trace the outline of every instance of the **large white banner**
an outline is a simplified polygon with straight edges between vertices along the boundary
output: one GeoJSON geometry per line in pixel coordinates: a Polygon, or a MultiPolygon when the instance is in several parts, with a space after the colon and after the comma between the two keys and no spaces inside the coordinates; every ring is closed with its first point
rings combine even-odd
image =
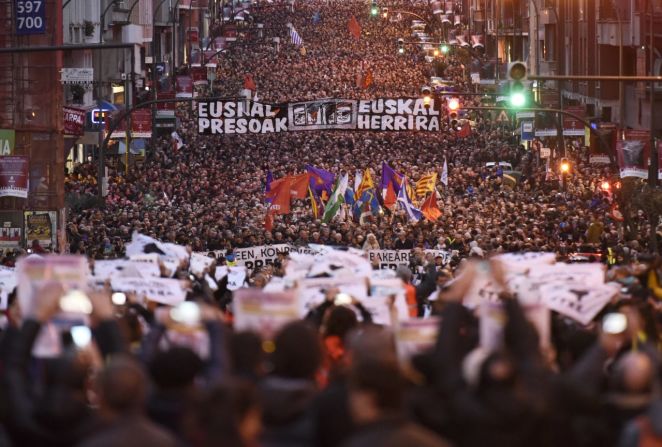
{"type": "Polygon", "coordinates": [[[186,297],[186,292],[183,288],[179,280],[167,278],[136,278],[114,277],[111,280],[111,287],[114,292],[135,293],[137,297],[142,297],[158,303],[174,306],[184,301],[186,297]]]}
{"type": "Polygon", "coordinates": [[[344,129],[349,130],[394,131],[440,131],[440,111],[433,98],[428,105],[423,98],[382,98],[371,100],[330,99],[278,104],[265,104],[247,100],[211,101],[202,101],[197,104],[199,134],[235,134],[258,133],[276,133],[292,131],[344,129]]]}

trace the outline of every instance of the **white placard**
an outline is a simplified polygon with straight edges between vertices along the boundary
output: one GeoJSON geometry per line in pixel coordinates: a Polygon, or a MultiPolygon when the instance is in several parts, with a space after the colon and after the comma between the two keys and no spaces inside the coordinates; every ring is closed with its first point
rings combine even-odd
{"type": "Polygon", "coordinates": [[[17,290],[19,303],[22,309],[27,312],[32,308],[34,300],[38,299],[37,292],[41,288],[60,284],[65,292],[69,290],[85,290],[89,273],[87,258],[83,256],[63,255],[48,255],[46,256],[29,256],[18,260],[16,272],[18,280],[18,286],[17,290]]]}
{"type": "Polygon", "coordinates": [[[619,291],[618,286],[611,284],[598,285],[600,286],[581,283],[573,283],[559,282],[542,285],[540,291],[542,302],[551,309],[575,320],[585,325],[592,321],[595,317],[611,300],[619,291]]]}
{"type": "Polygon", "coordinates": [[[260,333],[266,340],[271,340],[280,328],[291,321],[299,320],[299,308],[298,295],[293,291],[278,293],[269,293],[253,288],[240,289],[234,294],[233,301],[234,327],[235,331],[254,331],[260,333]]]}
{"type": "Polygon", "coordinates": [[[167,278],[125,278],[113,277],[111,280],[111,287],[113,291],[129,293],[134,293],[139,297],[144,297],[152,301],[163,304],[174,306],[184,301],[186,297],[186,292],[183,288],[179,280],[167,278]]]}
{"type": "Polygon", "coordinates": [[[403,361],[407,361],[415,355],[429,350],[435,345],[440,327],[440,319],[436,317],[432,317],[426,319],[418,318],[401,321],[396,332],[396,345],[399,358],[403,361]]]}

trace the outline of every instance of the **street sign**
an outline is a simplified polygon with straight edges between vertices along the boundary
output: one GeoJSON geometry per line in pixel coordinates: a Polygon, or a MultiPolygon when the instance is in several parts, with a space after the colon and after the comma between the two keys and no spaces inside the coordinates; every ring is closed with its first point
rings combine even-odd
{"type": "Polygon", "coordinates": [[[67,84],[71,84],[92,83],[94,79],[94,68],[62,68],[60,72],[61,74],[61,82],[67,84]]]}
{"type": "Polygon", "coordinates": [[[495,121],[498,123],[503,123],[510,122],[510,120],[505,110],[502,110],[498,116],[495,121]]]}
{"type": "Polygon", "coordinates": [[[534,130],[533,121],[522,121],[521,126],[521,133],[520,137],[522,141],[532,141],[534,138],[534,130]]]}
{"type": "Polygon", "coordinates": [[[46,1],[42,0],[15,0],[16,35],[24,35],[41,34],[45,33],[45,6],[46,1]]]}
{"type": "Polygon", "coordinates": [[[15,130],[11,129],[0,129],[0,156],[5,156],[12,155],[14,151],[15,141],[15,130]]]}
{"type": "Polygon", "coordinates": [[[516,119],[520,120],[523,119],[534,119],[535,117],[535,112],[516,112],[516,119]]]}
{"type": "Polygon", "coordinates": [[[545,147],[544,147],[540,149],[540,158],[550,158],[551,156],[551,148],[545,147]]]}

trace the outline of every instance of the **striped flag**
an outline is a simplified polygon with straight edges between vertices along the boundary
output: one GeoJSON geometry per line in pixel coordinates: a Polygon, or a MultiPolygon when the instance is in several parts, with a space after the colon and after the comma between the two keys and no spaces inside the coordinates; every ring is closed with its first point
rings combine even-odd
{"type": "Polygon", "coordinates": [[[322,219],[323,223],[327,223],[333,219],[340,210],[341,206],[344,202],[345,193],[348,186],[349,176],[346,174],[341,177],[338,180],[330,198],[326,205],[322,219]]]}
{"type": "Polygon", "coordinates": [[[420,197],[428,194],[426,193],[434,192],[437,178],[437,173],[431,173],[425,175],[419,179],[416,183],[416,195],[420,197]]]}
{"type": "Polygon", "coordinates": [[[447,161],[445,158],[444,162],[443,169],[441,176],[441,183],[442,183],[446,186],[448,186],[448,168],[447,161]]]}
{"type": "Polygon", "coordinates": [[[290,29],[290,35],[292,44],[296,46],[300,46],[303,44],[303,40],[298,33],[294,27],[293,25],[290,29]]]}

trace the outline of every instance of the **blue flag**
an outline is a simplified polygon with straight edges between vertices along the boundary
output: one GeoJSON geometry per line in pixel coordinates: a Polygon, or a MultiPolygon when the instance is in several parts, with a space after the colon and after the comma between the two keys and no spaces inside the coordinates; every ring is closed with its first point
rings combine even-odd
{"type": "Polygon", "coordinates": [[[265,199],[266,203],[271,203],[272,199],[272,198],[267,197],[269,196],[268,194],[271,190],[271,184],[273,180],[273,175],[271,171],[268,171],[266,176],[265,189],[265,194],[266,198],[265,199]]]}

